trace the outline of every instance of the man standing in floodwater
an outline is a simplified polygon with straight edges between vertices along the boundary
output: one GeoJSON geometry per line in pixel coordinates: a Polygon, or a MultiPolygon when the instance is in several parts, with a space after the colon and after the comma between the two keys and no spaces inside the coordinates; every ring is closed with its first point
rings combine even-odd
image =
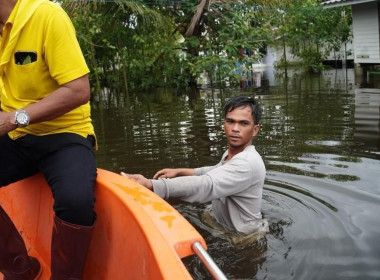
{"type": "Polygon", "coordinates": [[[158,171],[150,180],[139,174],[127,174],[123,172],[121,174],[143,185],[165,199],[173,197],[189,202],[198,202],[203,203],[212,201],[212,214],[216,221],[228,229],[247,234],[253,233],[259,228],[262,217],[261,211],[263,187],[266,173],[264,162],[252,143],[260,128],[259,122],[263,111],[253,98],[238,96],[228,100],[224,108],[224,117],[223,126],[229,148],[224,153],[220,162],[216,165],[197,168],[166,168],[158,171]]]}

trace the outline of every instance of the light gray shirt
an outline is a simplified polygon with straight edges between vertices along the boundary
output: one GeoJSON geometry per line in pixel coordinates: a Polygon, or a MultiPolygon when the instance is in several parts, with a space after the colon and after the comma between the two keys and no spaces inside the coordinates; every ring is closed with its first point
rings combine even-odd
{"type": "Polygon", "coordinates": [[[228,161],[224,160],[228,154],[228,150],[224,153],[221,161],[217,165],[199,168],[195,168],[195,176],[185,176],[168,179],[164,179],[152,180],[154,192],[164,199],[171,197],[175,197],[188,202],[198,202],[202,203],[212,201],[212,211],[215,218],[218,222],[228,228],[232,229],[245,233],[252,233],[257,227],[257,220],[262,218],[261,212],[262,194],[266,171],[265,166],[261,157],[252,144],[228,161]]]}

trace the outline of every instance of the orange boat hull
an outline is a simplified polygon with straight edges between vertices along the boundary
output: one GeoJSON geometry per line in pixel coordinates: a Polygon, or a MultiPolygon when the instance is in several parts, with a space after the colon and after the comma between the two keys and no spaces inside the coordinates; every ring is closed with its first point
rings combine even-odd
{"type": "MultiPolygon", "coordinates": [[[[153,193],[135,182],[119,175],[99,168],[95,190],[97,199],[95,208],[98,215],[97,223],[91,243],[83,280],[160,279],[193,279],[180,259],[194,253],[191,245],[198,240],[206,250],[206,245],[201,235],[173,207],[153,193]]],[[[30,255],[37,257],[43,266],[43,273],[40,280],[50,280],[50,251],[51,235],[54,213],[52,209],[53,201],[50,190],[41,174],[32,177],[0,189],[0,203],[14,222],[23,237],[30,255]]]]}

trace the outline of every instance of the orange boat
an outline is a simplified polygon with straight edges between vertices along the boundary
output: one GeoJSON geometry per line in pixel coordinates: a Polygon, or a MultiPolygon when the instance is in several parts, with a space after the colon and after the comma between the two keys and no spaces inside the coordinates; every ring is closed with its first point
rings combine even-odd
{"type": "MultiPolygon", "coordinates": [[[[180,259],[195,253],[199,256],[215,279],[226,279],[207,253],[204,239],[183,216],[168,203],[153,193],[137,183],[127,178],[106,170],[98,169],[98,176],[95,189],[96,195],[96,211],[98,215],[97,224],[92,238],[83,280],[160,279],[193,279],[180,259]]],[[[34,176],[0,189],[0,203],[14,222],[23,237],[30,255],[37,257],[43,266],[42,280],[50,280],[50,247],[54,213],[52,209],[53,199],[49,188],[41,174],[34,176]]]]}

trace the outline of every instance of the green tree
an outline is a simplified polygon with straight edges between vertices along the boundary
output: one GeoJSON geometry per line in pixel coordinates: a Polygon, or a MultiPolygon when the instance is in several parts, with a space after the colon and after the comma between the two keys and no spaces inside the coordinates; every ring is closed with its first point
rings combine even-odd
{"type": "Polygon", "coordinates": [[[286,49],[290,49],[291,53],[299,58],[306,69],[319,69],[326,54],[320,50],[325,46],[332,50],[337,48],[341,42],[346,42],[349,38],[349,16],[337,10],[323,10],[316,0],[249,0],[245,1],[203,0],[180,1],[176,0],[136,0],[132,1],[110,0],[86,1],[60,0],[62,5],[70,15],[76,27],[79,40],[91,70],[91,80],[99,98],[106,97],[110,103],[114,97],[106,94],[103,89],[110,88],[110,92],[121,92],[128,93],[129,89],[146,89],[159,86],[185,87],[197,85],[197,79],[201,73],[206,73],[212,82],[224,85],[227,81],[232,85],[237,83],[241,78],[236,72],[237,65],[241,65],[249,70],[253,63],[263,55],[258,50],[267,44],[280,46],[284,51],[283,65],[287,66],[286,49]],[[253,51],[254,55],[240,55],[243,49],[253,51]]]}
{"type": "Polygon", "coordinates": [[[319,71],[324,68],[323,62],[331,51],[340,49],[341,46],[349,41],[351,37],[350,29],[351,20],[349,8],[327,9],[323,9],[317,0],[282,0],[276,2],[268,19],[272,27],[272,44],[276,45],[282,49],[283,55],[281,60],[277,66],[287,68],[289,65],[287,58],[286,50],[290,50],[291,54],[300,59],[300,66],[309,71],[319,71]]]}
{"type": "Polygon", "coordinates": [[[92,78],[96,85],[98,94],[101,98],[100,88],[108,87],[115,88],[119,91],[128,92],[129,87],[136,88],[146,88],[165,80],[165,76],[173,74],[165,67],[159,63],[168,64],[169,62],[174,66],[178,65],[178,55],[175,55],[175,45],[177,40],[173,33],[173,28],[170,20],[157,10],[138,2],[110,1],[69,1],[63,1],[62,5],[72,18],[77,30],[78,37],[87,60],[91,68],[92,78]]]}

